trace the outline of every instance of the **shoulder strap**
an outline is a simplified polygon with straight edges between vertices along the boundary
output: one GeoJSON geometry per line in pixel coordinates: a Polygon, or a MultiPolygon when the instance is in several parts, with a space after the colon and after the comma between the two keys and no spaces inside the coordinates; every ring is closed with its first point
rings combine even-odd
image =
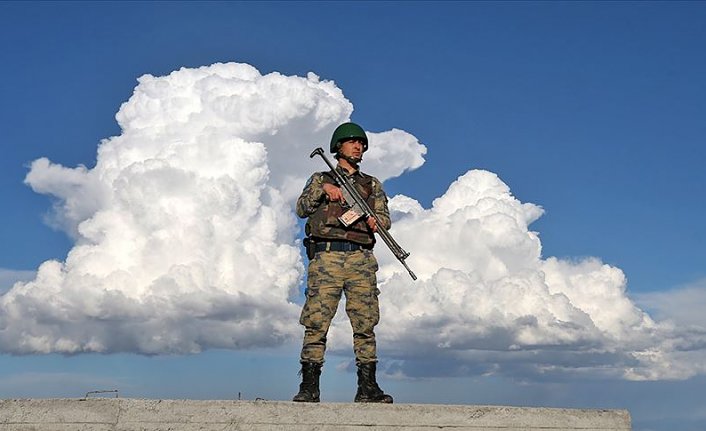
{"type": "Polygon", "coordinates": [[[324,182],[326,182],[332,184],[336,184],[336,178],[332,171],[323,171],[325,172],[320,172],[323,178],[324,182]]]}

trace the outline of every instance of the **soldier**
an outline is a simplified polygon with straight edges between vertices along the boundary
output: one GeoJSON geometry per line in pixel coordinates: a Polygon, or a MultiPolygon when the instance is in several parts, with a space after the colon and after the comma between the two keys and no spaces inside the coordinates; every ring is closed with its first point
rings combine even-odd
{"type": "MultiPolygon", "coordinates": [[[[318,172],[310,178],[297,202],[296,209],[298,217],[307,218],[305,243],[310,260],[305,302],[300,319],[305,331],[300,360],[302,380],[298,394],[292,400],[299,402],[320,402],[319,378],[324,360],[327,333],[342,294],[346,294],[346,311],[352,326],[357,369],[358,385],[355,402],[393,403],[393,398],[382,391],[376,381],[376,344],[374,328],[379,321],[379,310],[376,274],[378,265],[372,250],[375,243],[376,221],[374,217],[362,218],[347,227],[337,219],[347,211],[342,191],[336,184],[334,175],[330,172],[318,172]]],[[[378,179],[360,172],[359,165],[368,146],[368,139],[363,129],[355,123],[344,123],[337,127],[332,136],[330,150],[339,162],[336,169],[353,183],[361,196],[375,213],[385,229],[389,229],[391,223],[386,196],[378,179]]]]}

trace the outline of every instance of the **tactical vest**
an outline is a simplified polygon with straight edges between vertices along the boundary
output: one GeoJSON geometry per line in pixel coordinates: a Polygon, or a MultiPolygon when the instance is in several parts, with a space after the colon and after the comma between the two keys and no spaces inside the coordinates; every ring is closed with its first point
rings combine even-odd
{"type": "MultiPolygon", "coordinates": [[[[316,239],[343,240],[366,245],[374,244],[375,240],[374,236],[363,217],[351,226],[346,227],[337,219],[349,209],[340,202],[331,202],[326,199],[308,219],[305,229],[307,235],[316,239]]],[[[374,209],[373,194],[373,177],[362,173],[348,177],[354,184],[360,195],[367,202],[370,207],[374,209]]],[[[331,172],[322,172],[323,183],[337,185],[331,172]]]]}

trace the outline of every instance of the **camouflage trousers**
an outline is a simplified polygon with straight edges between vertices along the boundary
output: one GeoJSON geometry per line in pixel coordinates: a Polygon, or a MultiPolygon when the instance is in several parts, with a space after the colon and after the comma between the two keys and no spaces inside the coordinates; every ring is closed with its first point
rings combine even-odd
{"type": "Polygon", "coordinates": [[[357,364],[377,362],[374,328],[379,321],[379,310],[376,274],[378,264],[371,250],[361,250],[349,252],[330,251],[317,253],[309,265],[306,299],[299,322],[305,326],[305,331],[300,362],[323,363],[328,331],[332,320],[335,315],[343,292],[347,298],[345,308],[353,330],[353,345],[357,364]]]}

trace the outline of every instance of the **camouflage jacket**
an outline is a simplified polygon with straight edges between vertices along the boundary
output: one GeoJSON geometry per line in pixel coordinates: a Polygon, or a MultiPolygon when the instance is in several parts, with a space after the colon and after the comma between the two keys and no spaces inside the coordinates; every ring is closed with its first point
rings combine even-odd
{"type": "MultiPolygon", "coordinates": [[[[323,189],[324,182],[336,185],[335,178],[331,172],[317,172],[311,176],[297,201],[296,208],[297,215],[302,218],[307,218],[306,231],[307,236],[324,239],[339,240],[344,240],[367,245],[374,244],[375,240],[374,235],[363,218],[349,227],[345,227],[338,219],[348,208],[339,202],[329,202],[326,194],[323,189]]],[[[387,204],[387,199],[380,182],[376,178],[358,171],[350,174],[339,166],[337,170],[348,177],[368,204],[378,217],[383,228],[389,229],[391,225],[389,210],[387,204]]]]}

